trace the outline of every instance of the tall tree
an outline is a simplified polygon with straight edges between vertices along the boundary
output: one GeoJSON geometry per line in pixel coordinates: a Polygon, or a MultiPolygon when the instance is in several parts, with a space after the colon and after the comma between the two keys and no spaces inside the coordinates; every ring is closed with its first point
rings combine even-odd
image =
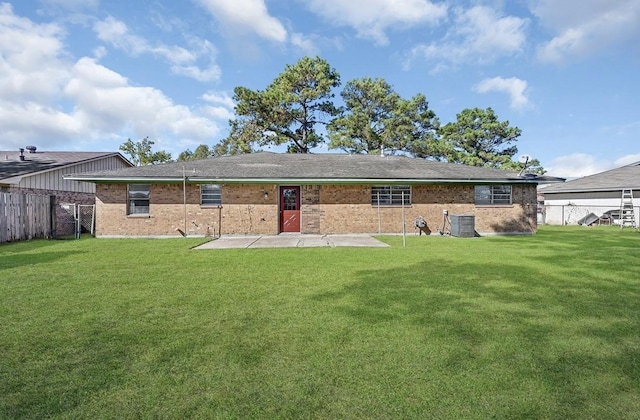
{"type": "Polygon", "coordinates": [[[401,98],[385,80],[379,79],[364,78],[348,81],[341,94],[345,103],[346,113],[332,121],[328,126],[329,140],[329,149],[341,149],[350,153],[376,153],[383,149],[391,149],[388,128],[393,112],[401,98]]]}
{"type": "Polygon", "coordinates": [[[201,144],[193,152],[189,149],[188,149],[180,153],[176,161],[188,161],[193,160],[204,159],[208,158],[212,156],[213,152],[207,145],[201,144]]]}
{"type": "Polygon", "coordinates": [[[519,158],[517,162],[515,161],[510,161],[502,165],[501,169],[517,172],[521,172],[526,173],[544,175],[547,171],[541,165],[540,160],[532,158],[525,162],[521,162],[519,158]]]}
{"type": "Polygon", "coordinates": [[[401,135],[400,140],[401,150],[409,153],[415,157],[441,160],[445,153],[447,146],[440,139],[438,132],[440,125],[439,121],[434,112],[428,108],[428,103],[424,94],[418,94],[410,100],[404,100],[400,102],[397,111],[396,119],[399,123],[396,129],[401,135]]]}
{"type": "Polygon", "coordinates": [[[318,57],[314,58],[304,57],[295,64],[286,66],[284,71],[263,91],[254,91],[245,87],[235,87],[234,98],[237,104],[235,110],[238,118],[232,121],[230,135],[223,140],[220,148],[216,147],[217,151],[229,150],[239,152],[251,151],[254,143],[260,146],[286,144],[290,153],[307,153],[310,149],[325,141],[316,130],[316,126],[326,124],[326,118],[330,119],[338,115],[340,111],[334,104],[332,90],[340,85],[340,76],[326,61],[318,57]]]}
{"type": "Polygon", "coordinates": [[[253,145],[258,143],[262,135],[261,131],[258,128],[255,120],[245,119],[235,119],[229,121],[230,129],[230,133],[228,137],[222,140],[213,147],[213,156],[235,155],[245,153],[252,153],[254,149],[253,145]]]}
{"type": "Polygon", "coordinates": [[[171,154],[163,150],[155,152],[152,151],[152,146],[156,143],[148,139],[148,136],[143,139],[134,143],[130,138],[118,148],[127,155],[132,163],[136,166],[142,166],[156,164],[158,163],[171,162],[172,158],[171,154]]]}
{"type": "Polygon", "coordinates": [[[378,153],[383,150],[387,152],[405,151],[423,157],[435,155],[438,121],[433,111],[428,108],[428,103],[423,95],[419,94],[410,100],[405,100],[383,79],[363,78],[349,81],[345,86],[341,94],[345,103],[346,112],[341,116],[333,120],[328,126],[330,142],[328,147],[341,149],[350,153],[378,153]]]}
{"type": "Polygon", "coordinates": [[[517,127],[510,127],[508,121],[500,122],[492,108],[482,109],[475,108],[471,109],[465,109],[457,115],[456,122],[449,123],[442,127],[440,132],[443,140],[449,147],[446,152],[446,158],[449,162],[458,163],[474,166],[501,168],[509,166],[513,156],[517,153],[517,147],[513,144],[521,134],[521,130],[517,127]]]}

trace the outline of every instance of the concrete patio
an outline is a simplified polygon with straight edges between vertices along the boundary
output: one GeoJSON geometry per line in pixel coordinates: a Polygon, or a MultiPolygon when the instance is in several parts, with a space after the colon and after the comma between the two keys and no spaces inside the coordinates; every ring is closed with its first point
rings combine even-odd
{"type": "Polygon", "coordinates": [[[243,248],[265,248],[310,247],[388,247],[389,245],[377,240],[370,235],[362,234],[340,235],[285,234],[278,235],[248,236],[223,236],[208,242],[193,249],[220,249],[243,248]]]}

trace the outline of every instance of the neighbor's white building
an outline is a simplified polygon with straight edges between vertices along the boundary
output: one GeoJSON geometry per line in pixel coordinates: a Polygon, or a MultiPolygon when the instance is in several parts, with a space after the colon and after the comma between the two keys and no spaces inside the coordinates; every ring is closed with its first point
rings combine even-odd
{"type": "Polygon", "coordinates": [[[616,223],[617,211],[621,209],[623,189],[632,189],[633,203],[636,222],[636,226],[639,226],[640,201],[640,161],[635,163],[611,170],[573,180],[560,184],[554,184],[540,189],[540,193],[544,198],[543,223],[557,225],[564,225],[577,224],[582,218],[591,213],[600,216],[606,214],[615,214],[612,223],[616,223]]]}

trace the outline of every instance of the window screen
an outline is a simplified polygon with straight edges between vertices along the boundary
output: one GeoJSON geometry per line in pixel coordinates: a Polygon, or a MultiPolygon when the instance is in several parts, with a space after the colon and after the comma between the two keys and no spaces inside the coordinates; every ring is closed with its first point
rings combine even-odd
{"type": "Polygon", "coordinates": [[[390,185],[388,186],[372,186],[371,193],[371,204],[374,205],[388,206],[393,205],[402,205],[404,196],[404,205],[411,205],[411,187],[408,185],[390,185]]]}
{"type": "Polygon", "coordinates": [[[132,215],[137,214],[149,214],[150,204],[150,184],[128,184],[128,214],[132,215]]]}
{"type": "Polygon", "coordinates": [[[475,205],[507,205],[512,204],[512,190],[510,185],[479,185],[475,187],[475,205]]]}
{"type": "Polygon", "coordinates": [[[205,205],[218,206],[222,204],[222,198],[221,185],[215,184],[202,184],[201,187],[201,205],[205,205]]]}

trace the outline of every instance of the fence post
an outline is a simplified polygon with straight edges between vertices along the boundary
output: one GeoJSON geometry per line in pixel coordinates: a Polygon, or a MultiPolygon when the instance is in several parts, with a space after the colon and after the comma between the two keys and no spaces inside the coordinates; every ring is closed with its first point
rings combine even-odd
{"type": "Polygon", "coordinates": [[[49,219],[50,237],[57,240],[57,228],[56,207],[56,203],[55,196],[51,195],[49,197],[49,219]]]}

